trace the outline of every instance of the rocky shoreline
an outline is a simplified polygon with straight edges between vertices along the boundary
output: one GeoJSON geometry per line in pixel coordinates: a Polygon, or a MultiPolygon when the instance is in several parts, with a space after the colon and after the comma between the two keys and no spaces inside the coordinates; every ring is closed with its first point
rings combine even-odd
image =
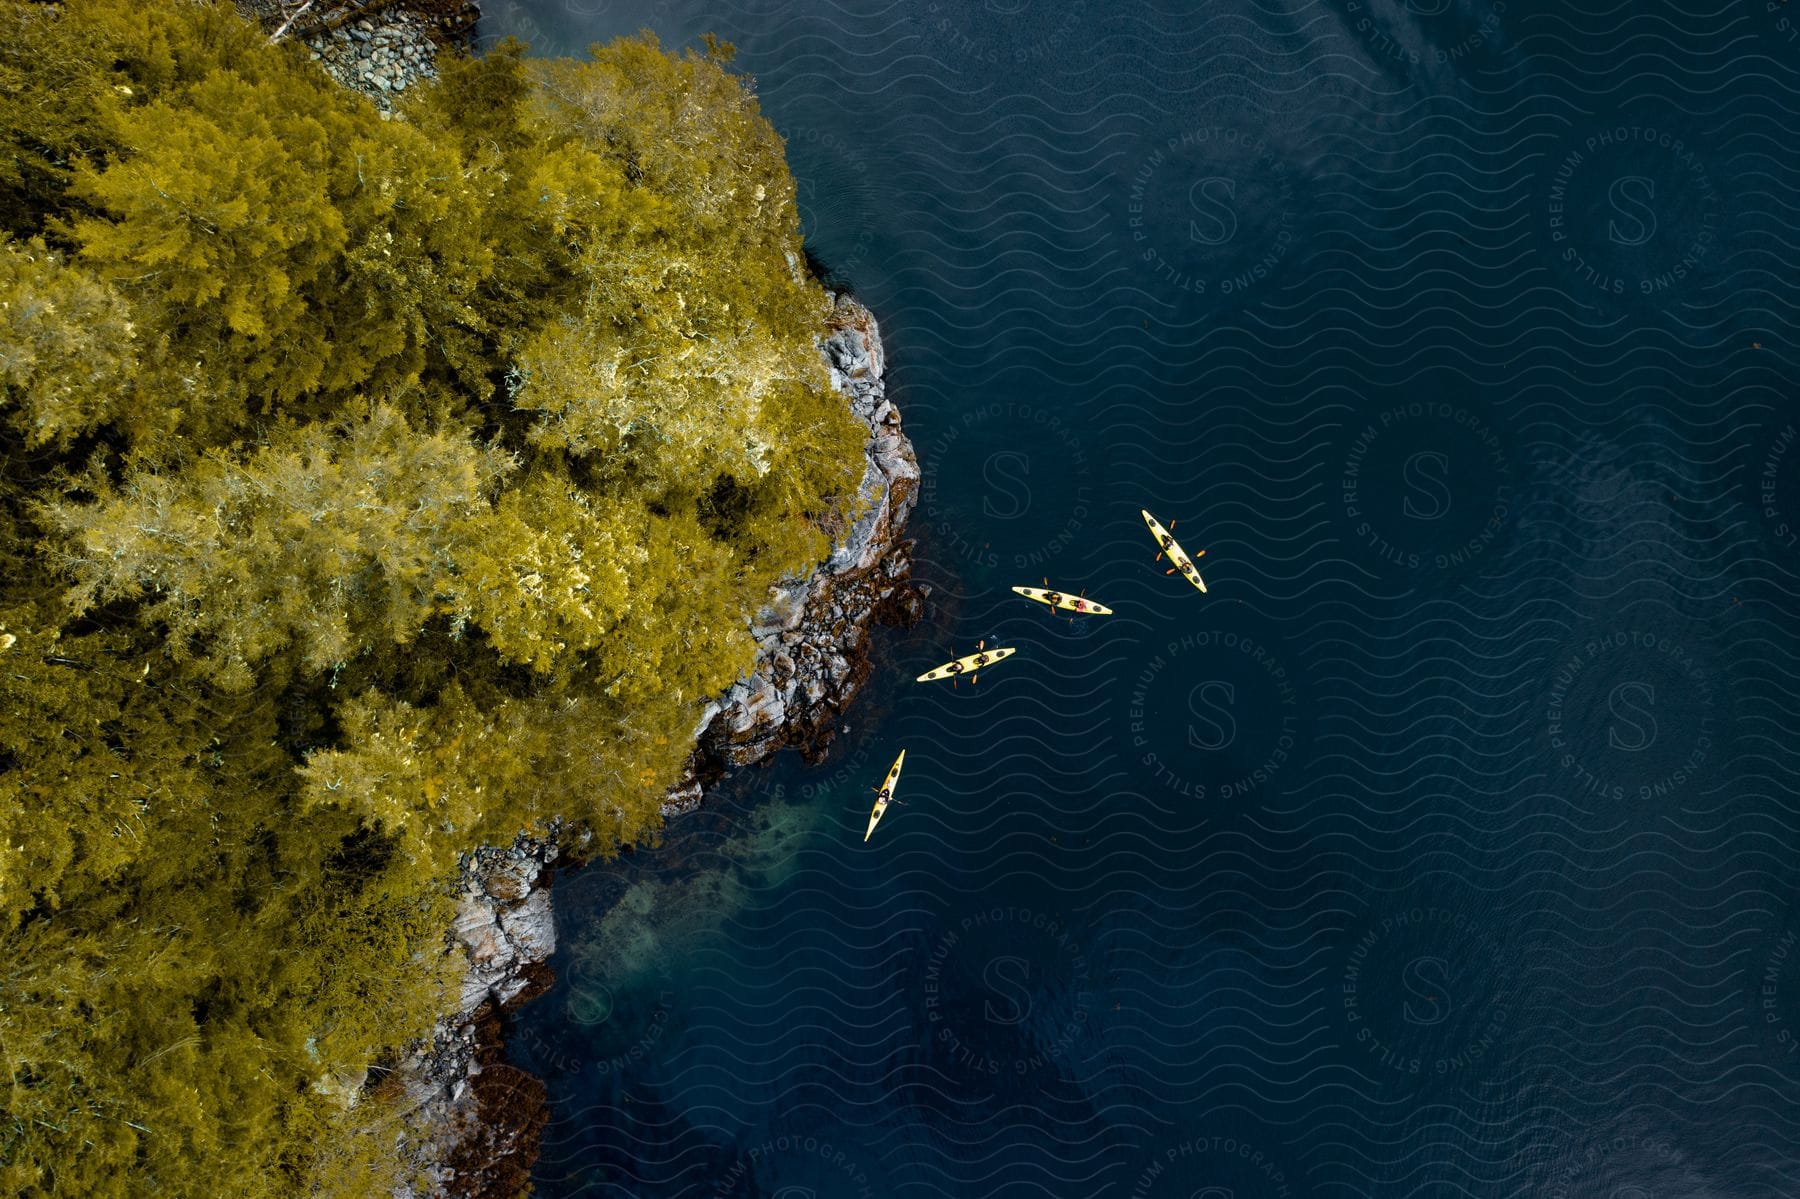
{"type": "MultiPolygon", "coordinates": [[[[709,787],[730,769],[758,762],[790,744],[813,760],[839,730],[841,715],[867,676],[870,622],[909,625],[919,618],[925,595],[910,581],[912,543],[901,534],[918,495],[918,461],[882,384],[886,360],[873,314],[846,294],[836,295],[821,348],[830,366],[832,382],[869,430],[859,494],[864,514],[844,531],[827,560],[809,575],[774,589],[752,626],[760,651],[752,672],[705,709],[688,775],[662,805],[667,819],[699,807],[709,787]]],[[[484,847],[463,859],[453,942],[469,960],[458,1011],[440,1020],[429,1043],[417,1045],[388,1082],[402,1087],[416,1133],[401,1136],[399,1156],[428,1182],[424,1190],[398,1189],[395,1199],[456,1196],[460,1199],[513,1199],[527,1180],[547,1113],[542,1082],[504,1061],[505,1014],[548,988],[555,934],[550,887],[560,855],[569,844],[558,821],[543,838],[520,837],[509,847],[484,847]]]]}
{"type": "Polygon", "coordinates": [[[840,727],[838,717],[867,676],[869,621],[909,627],[922,614],[924,594],[910,583],[911,545],[901,534],[919,493],[919,469],[912,445],[901,430],[900,414],[884,392],[885,357],[874,315],[847,294],[836,293],[821,348],[830,366],[832,383],[869,430],[857,501],[864,514],[843,533],[825,562],[810,575],[773,590],[751,629],[759,644],[754,670],[704,710],[691,778],[663,804],[665,818],[696,807],[704,787],[731,768],[757,762],[789,744],[798,747],[809,762],[817,760],[840,727]]]}

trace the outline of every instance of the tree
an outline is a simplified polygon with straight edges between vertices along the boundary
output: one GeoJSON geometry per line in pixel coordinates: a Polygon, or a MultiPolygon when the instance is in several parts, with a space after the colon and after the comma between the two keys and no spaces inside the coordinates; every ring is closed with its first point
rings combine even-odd
{"type": "Polygon", "coordinates": [[[125,409],[137,357],[137,332],[126,303],[112,288],[77,267],[68,265],[39,239],[25,245],[0,242],[0,410],[7,410],[12,427],[28,449],[50,444],[66,449],[70,441],[117,417],[125,409]]]}
{"type": "Polygon", "coordinates": [[[77,615],[116,599],[145,599],[144,615],[168,629],[170,651],[178,659],[198,654],[223,686],[251,687],[258,664],[292,646],[305,670],[327,671],[373,640],[406,643],[439,608],[446,575],[477,530],[489,498],[513,464],[507,454],[446,433],[416,434],[393,408],[378,405],[336,427],[314,424],[284,429],[244,460],[215,449],[181,474],[136,470],[117,490],[94,477],[95,503],[58,503],[45,510],[49,523],[67,537],[58,562],[77,582],[68,599],[77,615]]]}

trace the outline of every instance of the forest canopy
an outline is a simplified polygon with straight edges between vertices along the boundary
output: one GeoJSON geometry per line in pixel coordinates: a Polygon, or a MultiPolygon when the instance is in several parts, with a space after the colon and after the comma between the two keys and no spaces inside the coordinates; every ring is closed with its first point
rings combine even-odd
{"type": "Polygon", "coordinates": [[[752,663],[751,616],[773,582],[817,563],[854,493],[862,439],[817,353],[827,297],[805,273],[784,147],[718,46],[671,55],[646,37],[594,48],[583,61],[534,61],[510,42],[477,59],[440,59],[441,79],[409,90],[391,119],[223,4],[0,0],[0,565],[0,1052],[10,1079],[0,1102],[0,1192],[30,1196],[377,1194],[390,1181],[397,1111],[379,1083],[401,1046],[427,1030],[457,984],[444,940],[458,856],[563,816],[593,830],[600,852],[653,834],[663,793],[680,776],[700,709],[752,663]]]}

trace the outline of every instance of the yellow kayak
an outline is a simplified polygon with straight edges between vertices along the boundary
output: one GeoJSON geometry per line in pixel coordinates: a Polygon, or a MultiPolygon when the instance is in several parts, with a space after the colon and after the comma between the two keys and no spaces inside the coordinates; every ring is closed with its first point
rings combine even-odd
{"type": "Polygon", "coordinates": [[[865,836],[866,843],[869,839],[892,799],[905,756],[903,749],[889,771],[879,792],[879,796],[872,811],[865,836]]]}
{"type": "Polygon", "coordinates": [[[1027,598],[1057,609],[1087,614],[1102,615],[1112,614],[1113,610],[1106,606],[1079,596],[1072,596],[1045,588],[1022,586],[1013,586],[1013,591],[1027,598]]]}
{"type": "Polygon", "coordinates": [[[1203,594],[1208,590],[1193,562],[1168,531],[1146,510],[1141,510],[1141,514],[1162,552],[1168,556],[1174,567],[1203,594]]]}
{"type": "Polygon", "coordinates": [[[965,674],[973,675],[978,670],[989,666],[1014,654],[1016,650],[1012,648],[1001,648],[990,651],[984,650],[976,654],[957,659],[919,675],[916,681],[923,682],[957,678],[965,674]]]}

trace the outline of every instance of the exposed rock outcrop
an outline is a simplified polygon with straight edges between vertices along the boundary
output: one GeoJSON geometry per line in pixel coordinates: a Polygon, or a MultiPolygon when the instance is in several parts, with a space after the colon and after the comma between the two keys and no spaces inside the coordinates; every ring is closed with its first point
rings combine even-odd
{"type": "MultiPolygon", "coordinates": [[[[420,1043],[396,1070],[413,1123],[422,1132],[417,1140],[402,1139],[399,1155],[429,1181],[424,1195],[511,1196],[518,1192],[536,1155],[536,1139],[545,1118],[543,1084],[501,1061],[503,1010],[540,992],[551,980],[546,961],[556,946],[549,887],[559,853],[561,821],[553,821],[544,838],[519,837],[510,847],[484,847],[463,859],[453,939],[469,964],[456,1010],[438,1021],[429,1043],[420,1043]]],[[[421,1193],[405,1187],[393,1193],[397,1199],[418,1199],[421,1193]]]]}
{"type": "Polygon", "coordinates": [[[831,380],[869,430],[857,503],[863,514],[844,532],[827,561],[810,574],[774,588],[751,628],[760,645],[755,669],[705,710],[691,776],[663,804],[665,817],[693,809],[703,798],[703,784],[729,768],[757,762],[786,745],[797,745],[810,758],[820,753],[838,727],[837,720],[868,674],[867,642],[870,619],[910,625],[922,609],[922,597],[910,581],[912,544],[900,535],[918,495],[919,469],[911,444],[901,431],[899,413],[884,392],[885,358],[875,318],[848,294],[835,295],[829,334],[821,346],[831,366],[831,380]]]}
{"type": "Polygon", "coordinates": [[[385,113],[407,89],[436,75],[436,57],[439,47],[466,47],[472,38],[480,8],[473,0],[328,0],[236,0],[238,8],[270,30],[308,47],[312,57],[340,84],[368,95],[385,113]]]}
{"type": "Polygon", "coordinates": [[[404,11],[371,19],[364,18],[304,38],[314,58],[341,84],[369,95],[384,111],[410,87],[436,76],[437,31],[424,16],[404,11]]]}

